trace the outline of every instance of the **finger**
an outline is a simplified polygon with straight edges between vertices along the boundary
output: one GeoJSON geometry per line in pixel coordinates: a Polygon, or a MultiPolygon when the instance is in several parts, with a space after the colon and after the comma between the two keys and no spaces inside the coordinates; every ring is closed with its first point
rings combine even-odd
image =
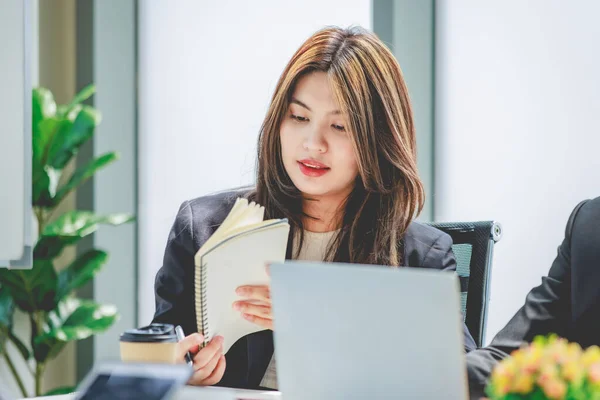
{"type": "Polygon", "coordinates": [[[202,382],[203,385],[214,385],[220,382],[224,374],[226,367],[226,360],[224,355],[222,355],[219,359],[218,363],[211,375],[202,382]]]}
{"type": "Polygon", "coordinates": [[[262,300],[270,300],[270,291],[268,286],[264,285],[259,285],[253,286],[249,285],[247,286],[241,286],[237,288],[236,293],[240,296],[247,298],[262,300]]]}
{"type": "Polygon", "coordinates": [[[194,357],[193,362],[193,366],[194,370],[198,370],[205,367],[210,361],[217,353],[222,353],[223,337],[214,337],[209,344],[198,352],[194,357]]]}
{"type": "Polygon", "coordinates": [[[249,299],[245,299],[240,301],[241,302],[254,305],[270,306],[271,305],[271,301],[265,300],[249,299]]]}
{"type": "Polygon", "coordinates": [[[264,318],[271,319],[271,306],[269,305],[255,304],[247,302],[238,302],[234,303],[234,309],[241,312],[245,314],[249,314],[264,318]]]}
{"type": "Polygon", "coordinates": [[[265,268],[267,275],[268,276],[270,277],[271,276],[270,271],[270,265],[268,262],[265,267],[265,268]]]}
{"type": "Polygon", "coordinates": [[[194,353],[198,351],[198,347],[203,343],[204,339],[203,335],[199,333],[194,333],[189,335],[177,343],[176,350],[176,354],[177,360],[184,360],[185,355],[188,351],[194,353]]]}
{"type": "Polygon", "coordinates": [[[273,330],[273,323],[272,319],[269,319],[256,316],[249,314],[242,314],[242,317],[247,320],[264,328],[273,330]]]}
{"type": "Polygon", "coordinates": [[[260,285],[262,286],[242,286],[236,289],[236,293],[240,296],[247,298],[257,299],[262,300],[270,300],[270,290],[268,286],[260,285]]]}
{"type": "Polygon", "coordinates": [[[222,355],[221,353],[216,353],[213,357],[207,364],[206,366],[194,372],[192,378],[192,384],[197,385],[203,385],[204,383],[203,381],[210,376],[216,367],[222,355]]]}

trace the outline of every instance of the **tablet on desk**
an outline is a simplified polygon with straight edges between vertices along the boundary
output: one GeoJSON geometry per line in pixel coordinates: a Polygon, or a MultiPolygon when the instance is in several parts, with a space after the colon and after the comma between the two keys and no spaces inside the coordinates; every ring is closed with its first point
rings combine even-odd
{"type": "Polygon", "coordinates": [[[188,365],[150,364],[108,363],[104,363],[93,368],[78,388],[75,400],[119,400],[124,399],[165,400],[171,398],[174,392],[186,384],[193,371],[188,365]]]}

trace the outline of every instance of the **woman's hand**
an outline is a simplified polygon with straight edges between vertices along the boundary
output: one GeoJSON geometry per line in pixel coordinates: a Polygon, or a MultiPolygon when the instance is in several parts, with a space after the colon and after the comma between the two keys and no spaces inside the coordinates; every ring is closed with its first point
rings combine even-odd
{"type": "Polygon", "coordinates": [[[233,308],[241,313],[243,318],[264,328],[273,330],[273,325],[271,307],[270,287],[265,285],[263,286],[242,286],[236,289],[236,294],[244,299],[233,303],[233,308]]]}
{"type": "Polygon", "coordinates": [[[210,343],[205,347],[200,350],[200,346],[203,342],[204,338],[200,333],[193,333],[177,343],[177,359],[181,362],[185,362],[185,354],[189,351],[192,355],[194,372],[187,384],[198,386],[208,386],[217,384],[222,378],[225,372],[226,362],[223,353],[223,338],[218,336],[212,339],[210,343]]]}

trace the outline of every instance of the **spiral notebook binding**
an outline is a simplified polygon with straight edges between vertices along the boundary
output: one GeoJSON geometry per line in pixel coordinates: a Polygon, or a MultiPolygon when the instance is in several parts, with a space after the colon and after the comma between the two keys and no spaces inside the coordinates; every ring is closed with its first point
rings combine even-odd
{"type": "Polygon", "coordinates": [[[196,313],[197,329],[204,337],[204,342],[203,346],[207,345],[209,341],[209,326],[208,315],[207,292],[206,293],[207,285],[207,267],[200,262],[200,265],[196,266],[195,275],[195,309],[196,313]]]}
{"type": "Polygon", "coordinates": [[[202,308],[201,307],[202,315],[202,327],[203,329],[202,334],[204,337],[204,347],[208,344],[210,332],[209,327],[208,311],[207,290],[207,270],[206,266],[203,266],[202,271],[201,293],[202,292],[201,298],[202,308]]]}

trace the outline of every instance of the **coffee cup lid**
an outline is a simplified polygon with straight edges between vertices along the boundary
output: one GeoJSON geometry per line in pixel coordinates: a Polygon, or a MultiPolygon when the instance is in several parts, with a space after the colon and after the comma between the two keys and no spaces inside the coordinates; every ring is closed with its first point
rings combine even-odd
{"type": "Polygon", "coordinates": [[[173,325],[169,324],[152,323],[150,325],[138,328],[128,330],[121,334],[120,341],[129,342],[177,342],[177,337],[173,325]]]}

